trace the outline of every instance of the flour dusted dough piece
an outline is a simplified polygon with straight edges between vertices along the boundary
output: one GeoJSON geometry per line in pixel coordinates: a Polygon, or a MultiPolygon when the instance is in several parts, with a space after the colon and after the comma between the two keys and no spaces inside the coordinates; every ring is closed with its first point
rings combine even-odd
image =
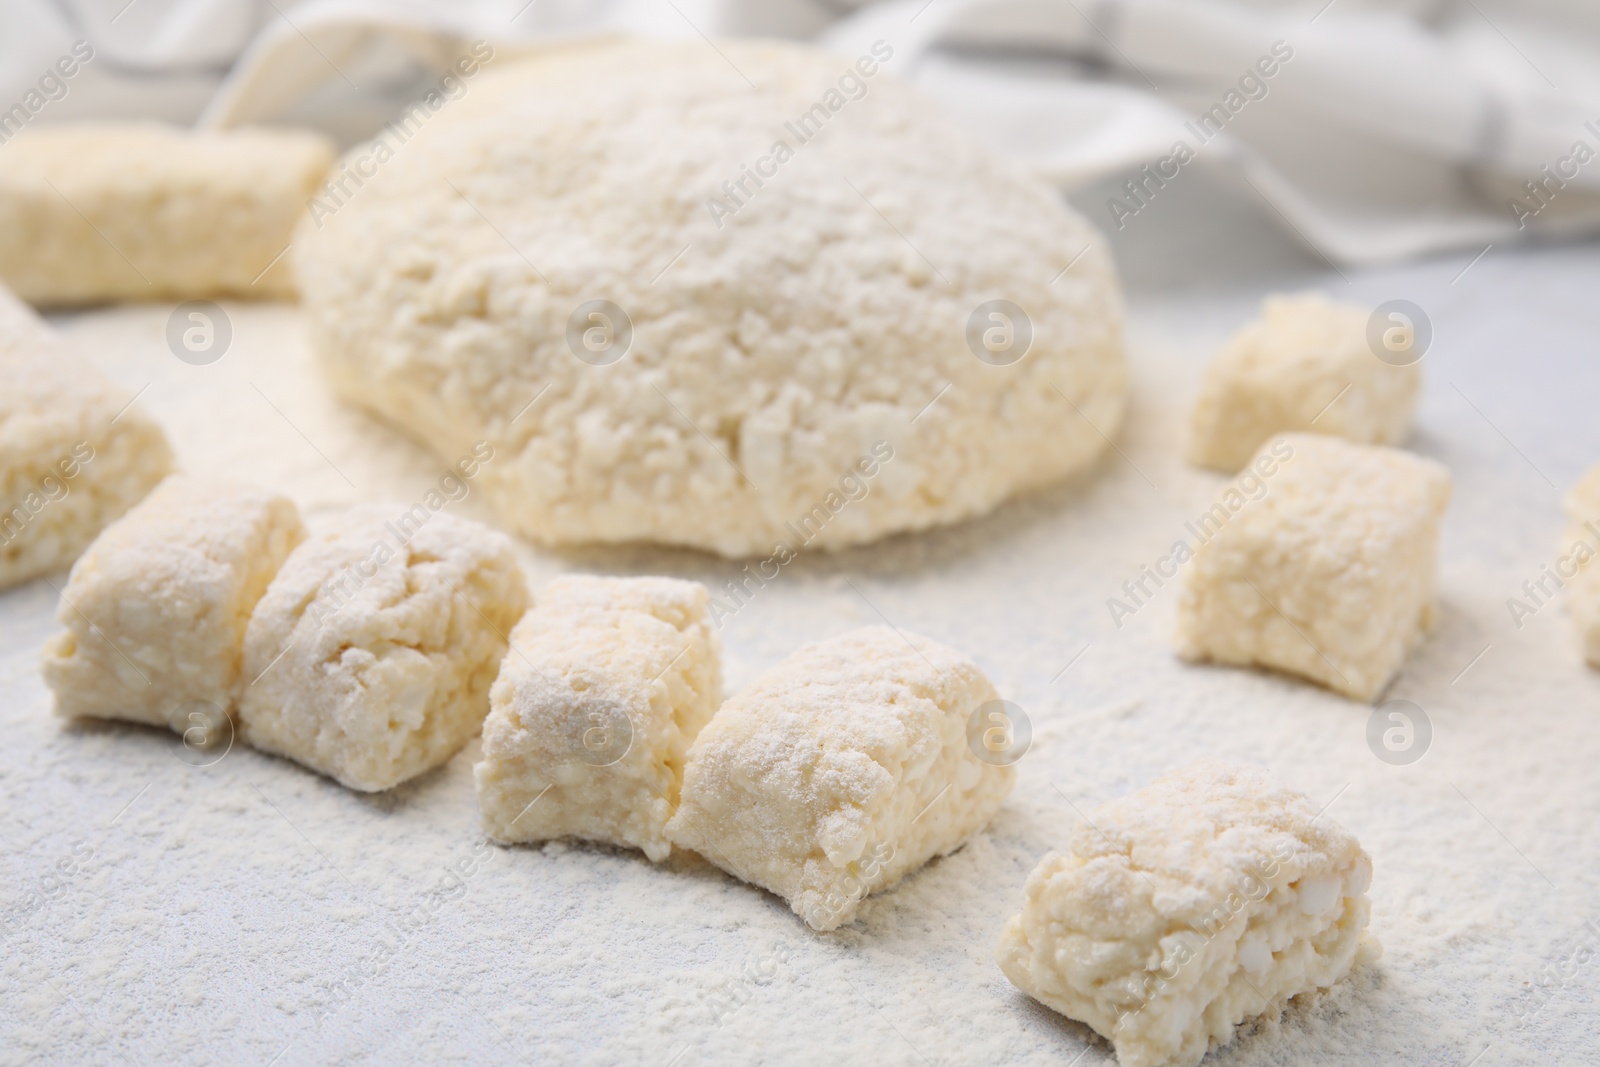
{"type": "Polygon", "coordinates": [[[490,694],[491,711],[483,729],[483,759],[474,769],[487,834],[501,842],[528,842],[571,836],[642,849],[654,861],[665,860],[672,850],[664,826],[678,800],[688,746],[716,711],[721,699],[720,640],[706,617],[707,591],[698,583],[658,577],[621,578],[574,575],[553,579],[511,634],[511,645],[490,694]]]}
{"type": "Polygon", "coordinates": [[[1027,878],[1022,912],[1006,922],[996,953],[1001,969],[1018,988],[1062,1014],[1085,1023],[1113,1043],[1121,1067],[1194,1067],[1212,1043],[1227,1044],[1237,1024],[1254,1016],[1277,1016],[1290,998],[1334,985],[1359,961],[1375,960],[1382,950],[1364,934],[1369,918],[1370,859],[1351,834],[1317,811],[1311,801],[1257,769],[1204,760],[1099,808],[1073,829],[1065,852],[1048,854],[1027,878]]]}
{"type": "Polygon", "coordinates": [[[812,928],[826,931],[852,921],[864,895],[890,885],[934,857],[952,852],[988,824],[1014,783],[1014,768],[980,761],[968,745],[968,722],[973,711],[997,697],[988,679],[973,661],[939,643],[884,627],[869,627],[800,648],[724,704],[690,749],[679,809],[668,825],[668,837],[734,875],[782,896],[812,928]]]}
{"type": "Polygon", "coordinates": [[[37,305],[77,305],[112,300],[178,299],[223,295],[268,298],[294,296],[292,279],[285,262],[272,263],[290,244],[293,229],[333,161],[333,145],[323,137],[306,132],[267,129],[200,132],[148,122],[94,123],[32,127],[0,152],[0,278],[26,300],[37,305]]]}
{"type": "Polygon", "coordinates": [[[853,544],[980,515],[1010,496],[1057,480],[1090,464],[1119,425],[1125,389],[1120,297],[1106,243],[1046,183],[999,160],[870,58],[865,79],[853,60],[787,44],[726,41],[717,46],[760,87],[754,92],[699,41],[578,47],[491,70],[398,150],[393,161],[319,227],[304,223],[293,250],[314,346],[335,389],[452,457],[486,436],[498,458],[479,480],[508,525],[540,543],[657,541],[738,556],[853,544]],[[1019,304],[1031,321],[1031,347],[1008,367],[981,362],[967,344],[969,317],[996,298],[1019,304]],[[631,321],[631,348],[610,366],[588,365],[570,348],[596,322],[573,313],[594,299],[618,304],[631,321]],[[880,440],[894,453],[862,494],[853,470],[880,440]],[[820,108],[824,131],[802,143],[783,124],[820,108]],[[847,104],[837,85],[848,70],[868,92],[847,104]],[[777,171],[758,190],[741,166],[777,171]],[[742,180],[749,195],[729,201],[722,183],[742,180]],[[779,165],[766,155],[784,138],[792,155],[779,165]]]}
{"type": "Polygon", "coordinates": [[[251,613],[278,569],[305,533],[298,511],[289,498],[250,485],[172,475],[118,521],[108,526],[74,565],[56,616],[68,629],[47,643],[40,668],[61,715],[112,718],[184,729],[188,721],[177,714],[190,701],[205,701],[221,712],[232,708],[238,694],[244,638],[251,613]]]}
{"type": "Polygon", "coordinates": [[[1197,549],[1187,570],[1178,612],[1177,645],[1180,656],[1236,665],[1257,665],[1297,674],[1358,700],[1372,700],[1382,691],[1433,622],[1435,576],[1440,524],[1451,493],[1451,477],[1443,465],[1397,449],[1353,444],[1321,435],[1290,433],[1263,446],[1251,471],[1273,470],[1263,478],[1266,494],[1231,513],[1221,501],[1214,510],[1224,521],[1197,549]]]}
{"type": "Polygon", "coordinates": [[[1395,366],[1376,358],[1367,339],[1368,312],[1357,306],[1334,303],[1315,293],[1270,297],[1264,302],[1261,317],[1232,337],[1209,365],[1192,419],[1189,458],[1196,465],[1237,472],[1269,437],[1289,431],[1317,432],[1369,444],[1398,444],[1407,436],[1422,380],[1419,365],[1395,366]]]}
{"type": "Polygon", "coordinates": [[[1578,566],[1577,573],[1568,580],[1567,601],[1584,657],[1590,665],[1600,668],[1600,562],[1595,561],[1600,555],[1600,464],[1586,474],[1567,496],[1566,506],[1572,525],[1567,537],[1568,559],[1578,566]]]}
{"type": "Polygon", "coordinates": [[[69,566],[107,524],[136,503],[172,469],[172,451],[160,426],[130,404],[135,394],[110,382],[25,307],[0,286],[0,588],[69,566]]]}
{"type": "Polygon", "coordinates": [[[256,609],[245,638],[245,686],[240,705],[240,735],[253,746],[290,758],[362,792],[385,790],[446,761],[479,729],[488,710],[488,692],[506,648],[506,636],[527,606],[527,591],[508,538],[471,521],[435,512],[416,525],[411,517],[427,509],[397,505],[358,505],[309,538],[287,560],[256,609]]]}

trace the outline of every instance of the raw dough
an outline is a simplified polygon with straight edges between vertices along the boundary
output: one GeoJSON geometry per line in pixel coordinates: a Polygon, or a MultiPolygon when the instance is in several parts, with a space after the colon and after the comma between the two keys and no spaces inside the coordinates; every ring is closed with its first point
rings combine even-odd
{"type": "Polygon", "coordinates": [[[954,851],[989,822],[1014,784],[1014,767],[981,761],[969,746],[969,723],[975,711],[997,699],[991,683],[969,658],[929,640],[877,625],[800,648],[724,704],[690,749],[679,808],[667,828],[669,838],[736,876],[780,895],[814,930],[831,930],[853,919],[864,896],[899,880],[931,859],[954,851]]]}
{"type": "Polygon", "coordinates": [[[483,730],[483,760],[473,768],[488,835],[502,842],[525,842],[572,836],[642,849],[653,861],[665,860],[671,849],[664,827],[679,798],[685,757],[691,742],[716,711],[721,699],[720,640],[706,617],[707,592],[699,583],[656,577],[621,578],[572,575],[551,580],[511,635],[511,644],[490,695],[491,710],[483,730]]]}
{"type": "Polygon", "coordinates": [[[1358,700],[1373,700],[1386,686],[1433,622],[1435,577],[1440,525],[1451,493],[1450,473],[1440,464],[1397,449],[1353,444],[1319,434],[1288,434],[1265,444],[1241,480],[1225,490],[1199,527],[1205,537],[1186,567],[1176,629],[1179,655],[1237,665],[1258,665],[1297,674],[1358,700]]]}
{"type": "Polygon", "coordinates": [[[1370,859],[1354,838],[1307,799],[1259,769],[1203,761],[1099,808],[1071,832],[1066,852],[1048,854],[1027,878],[1022,912],[1007,922],[996,953],[1001,969],[1016,986],[1051,1008],[1087,1024],[1114,1044],[1120,1067],[1194,1067],[1212,1043],[1227,1044],[1237,1023],[1263,1014],[1276,1017],[1290,998],[1335,984],[1360,960],[1376,959],[1381,949],[1363,935],[1369,919],[1370,859]]]}
{"type": "Polygon", "coordinates": [[[286,263],[279,259],[334,157],[331,141],[310,132],[265,129],[200,132],[148,122],[93,123],[33,127],[0,152],[0,278],[24,299],[38,305],[77,305],[115,300],[179,299],[221,295],[292,299],[295,289],[286,263]]]}
{"type": "MultiPolygon", "coordinates": [[[[1119,292],[1105,243],[1053,190],[945,124],[938,110],[892,78],[872,55],[862,64],[795,45],[727,41],[717,47],[760,87],[756,92],[697,41],[580,47],[491,71],[435,116],[332,215],[303,225],[294,253],[314,345],[335,388],[452,457],[486,436],[499,456],[481,480],[506,522],[538,543],[658,541],[741,555],[852,544],[979,515],[1011,495],[1061,479],[1091,462],[1120,424],[1125,384],[1119,292]],[[1006,324],[979,305],[1010,300],[1027,314],[1032,337],[1020,362],[992,366],[969,348],[969,319],[1004,349],[1006,324]],[[627,329],[613,313],[611,330],[581,307],[599,299],[619,304],[631,322],[631,345],[616,363],[627,329]],[[855,469],[881,440],[894,456],[870,479],[855,469]],[[824,128],[803,143],[784,124],[808,115],[824,128]],[[850,100],[838,87],[846,72],[865,94],[850,100]]],[[[991,361],[1022,354],[1026,330],[1013,314],[1009,345],[991,361]]]]}
{"type": "Polygon", "coordinates": [[[297,509],[289,498],[249,485],[173,476],[100,534],[74,566],[57,611],[57,619],[69,629],[46,645],[40,670],[55,695],[55,710],[61,715],[115,718],[185,730],[188,720],[181,710],[192,702],[206,702],[216,714],[233,708],[238,691],[245,630],[253,609],[290,552],[306,535],[297,509]]]}
{"type": "Polygon", "coordinates": [[[172,453],[161,427],[131,404],[135,392],[119,388],[52,332],[34,313],[0,286],[0,588],[69,566],[109,522],[122,515],[172,470],[172,453]]]}
{"type": "Polygon", "coordinates": [[[258,748],[288,757],[360,791],[385,790],[444,762],[478,731],[488,710],[488,692],[506,648],[506,636],[527,606],[527,591],[508,538],[477,523],[416,506],[366,504],[348,510],[327,529],[318,531],[291,554],[255,610],[245,638],[245,686],[240,704],[240,737],[258,748]]]}
{"type": "Polygon", "coordinates": [[[1189,459],[1197,465],[1236,473],[1269,437],[1289,431],[1317,432],[1369,444],[1398,444],[1407,437],[1422,382],[1418,364],[1395,366],[1376,357],[1367,337],[1369,311],[1357,306],[1333,303],[1317,293],[1267,297],[1260,317],[1231,338],[1210,364],[1192,418],[1189,459]]]}

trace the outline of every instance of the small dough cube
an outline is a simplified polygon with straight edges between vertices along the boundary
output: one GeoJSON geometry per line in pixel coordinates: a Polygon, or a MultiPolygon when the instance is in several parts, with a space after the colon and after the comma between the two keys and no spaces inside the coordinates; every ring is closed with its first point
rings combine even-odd
{"type": "Polygon", "coordinates": [[[1260,770],[1204,760],[1097,809],[1071,831],[1065,852],[1047,854],[1027,878],[1022,911],[1005,924],[995,955],[1004,974],[1023,992],[1070,1018],[1082,1021],[1113,1043],[1120,1067],[1195,1067],[1213,1043],[1227,1044],[1240,1021],[1265,1015],[1276,1018],[1290,998],[1334,985],[1357,963],[1378,959],[1382,949],[1366,935],[1372,862],[1352,835],[1319,812],[1311,801],[1260,770]]]}
{"type": "Polygon", "coordinates": [[[285,756],[360,791],[382,791],[444,763],[478,732],[488,711],[488,693],[506,649],[506,636],[528,605],[526,586],[508,538],[477,523],[414,504],[353,507],[306,540],[289,557],[257,606],[244,639],[245,685],[240,703],[240,736],[258,749],[285,756]]]}
{"type": "Polygon", "coordinates": [[[1268,438],[1289,431],[1319,432],[1366,444],[1399,444],[1407,436],[1420,388],[1421,370],[1415,363],[1398,367],[1376,357],[1367,339],[1369,313],[1358,306],[1332,303],[1318,294],[1268,297],[1260,317],[1230,339],[1208,367],[1192,419],[1189,458],[1192,464],[1236,473],[1268,438]]]}
{"type": "Polygon", "coordinates": [[[280,257],[334,159],[334,145],[321,135],[303,131],[258,129],[197,131],[149,122],[95,122],[32,127],[0,152],[0,278],[24,299],[37,305],[69,306],[107,301],[177,299],[225,295],[260,298],[294,298],[292,272],[280,257]]]}
{"type": "Polygon", "coordinates": [[[666,860],[672,849],[664,828],[678,802],[688,747],[716,711],[721,699],[720,640],[707,619],[708,592],[698,583],[658,577],[621,578],[574,575],[553,579],[517,626],[490,696],[491,710],[483,730],[483,756],[474,771],[486,830],[493,839],[511,844],[570,836],[642,849],[652,861],[666,860]]]}
{"type": "Polygon", "coordinates": [[[972,714],[997,698],[991,683],[972,660],[930,640],[876,625],[803,647],[769,670],[724,705],[691,746],[679,808],[668,825],[668,837],[737,877],[775,892],[815,930],[826,931],[852,921],[864,896],[898,881],[934,857],[953,852],[990,822],[1014,783],[1015,768],[980,759],[968,743],[972,714]]]}
{"type": "Polygon", "coordinates": [[[1235,665],[1257,665],[1303,676],[1360,701],[1378,697],[1433,622],[1435,576],[1440,526],[1451,492],[1451,476],[1441,464],[1397,449],[1353,444],[1320,435],[1291,433],[1266,444],[1251,465],[1261,495],[1233,511],[1224,501],[1241,489],[1229,488],[1200,527],[1204,538],[1187,567],[1176,625],[1179,656],[1235,665]]]}
{"type": "Polygon", "coordinates": [[[47,643],[41,667],[59,714],[122,719],[183,730],[187,722],[177,713],[190,701],[206,701],[224,713],[234,706],[239,688],[244,640],[249,617],[277,571],[305,534],[296,506],[287,497],[247,485],[173,475],[98,537],[73,567],[56,616],[69,629],[47,643]]]}
{"type": "Polygon", "coordinates": [[[1589,471],[1567,496],[1566,506],[1572,524],[1567,540],[1565,562],[1558,560],[1557,571],[1576,564],[1577,572],[1568,581],[1568,605],[1586,662],[1600,669],[1600,562],[1595,562],[1600,555],[1600,464],[1589,471]]]}
{"type": "Polygon", "coordinates": [[[144,497],[172,468],[172,453],[161,427],[130,404],[135,392],[114,385],[24,306],[0,287],[0,588],[68,567],[104,527],[144,497]]]}

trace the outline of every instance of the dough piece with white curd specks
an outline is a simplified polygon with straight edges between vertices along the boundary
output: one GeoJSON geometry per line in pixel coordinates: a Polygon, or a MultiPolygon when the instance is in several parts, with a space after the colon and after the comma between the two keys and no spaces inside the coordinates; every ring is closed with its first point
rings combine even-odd
{"type": "Polygon", "coordinates": [[[1377,959],[1382,949],[1366,935],[1372,863],[1355,838],[1304,797],[1258,769],[1204,760],[1095,810],[1071,831],[1065,852],[1047,854],[1027,879],[1022,910],[1004,926],[996,955],[1002,971],[1019,989],[1060,1013],[1085,1023],[1113,1043],[1121,1067],[1195,1067],[1213,1044],[1227,1044],[1239,1022],[1264,1015],[1276,1017],[1291,998],[1334,985],[1357,963],[1377,959]]]}
{"type": "Polygon", "coordinates": [[[415,507],[370,504],[354,507],[311,536],[291,554],[256,608],[245,638],[245,685],[240,704],[240,736],[259,749],[283,755],[362,792],[385,790],[445,762],[478,732],[488,711],[488,693],[506,648],[506,637],[529,602],[509,538],[472,521],[415,507]]]}
{"type": "Polygon", "coordinates": [[[67,306],[122,300],[185,299],[224,295],[263,299],[294,297],[294,283],[283,255],[313,193],[323,181],[333,158],[333,144],[320,135],[303,131],[263,129],[197,131],[148,122],[95,122],[32,127],[0,151],[0,279],[34,305],[67,306]]]}
{"type": "Polygon", "coordinates": [[[56,616],[68,629],[48,642],[40,670],[55,695],[55,710],[62,715],[123,719],[185,731],[191,721],[186,709],[203,704],[202,718],[211,723],[234,706],[239,690],[245,633],[252,613],[277,571],[305,534],[297,508],[287,497],[249,485],[172,475],[139,504],[106,528],[74,565],[56,616]]]}
{"type": "Polygon", "coordinates": [[[927,639],[877,625],[802,647],[726,702],[690,748],[680,806],[667,828],[672,841],[740,878],[778,894],[814,929],[826,932],[854,919],[863,896],[892,884],[933,858],[952,852],[987,825],[1014,784],[1015,768],[980,759],[968,741],[973,712],[997,699],[990,681],[971,659],[927,639]]]}
{"type": "MultiPolygon", "coordinates": [[[[1008,497],[1060,480],[1091,465],[1121,422],[1126,381],[1120,292],[1105,241],[1045,182],[986,149],[893,75],[894,47],[885,41],[863,57],[834,56],[795,44],[729,40],[717,46],[757,87],[705,59],[704,43],[635,42],[568,48],[490,70],[411,138],[338,213],[302,225],[293,252],[313,345],[334,388],[451,457],[486,436],[500,457],[480,482],[506,523],[538,543],[663,541],[738,556],[845,546],[983,515],[1008,497]]],[[[378,151],[370,144],[352,149],[353,163],[378,151]]]]}
{"type": "Polygon", "coordinates": [[[483,759],[474,769],[485,829],[498,842],[533,842],[569,836],[642,849],[651,860],[665,860],[672,849],[664,828],[678,801],[688,747],[716,711],[721,699],[720,640],[707,618],[707,591],[699,583],[659,577],[609,577],[570,575],[551,580],[516,628],[490,696],[491,710],[483,731],[483,759]]]}
{"type": "Polygon", "coordinates": [[[1387,359],[1379,359],[1368,336],[1370,312],[1353,305],[1333,303],[1317,293],[1268,297],[1260,317],[1231,338],[1208,366],[1192,418],[1188,458],[1194,465],[1237,472],[1268,438],[1290,431],[1318,432],[1368,444],[1399,444],[1407,437],[1422,381],[1417,363],[1396,364],[1405,354],[1385,352],[1387,359]]]}
{"type": "Polygon", "coordinates": [[[118,388],[28,309],[0,286],[0,588],[68,567],[108,523],[124,514],[172,470],[172,452],[162,428],[134,405],[138,390],[118,388]]]}
{"type": "Polygon", "coordinates": [[[1177,620],[1177,649],[1183,658],[1271,668],[1305,677],[1360,701],[1378,697],[1432,624],[1440,526],[1452,490],[1449,472],[1438,463],[1398,449],[1354,444],[1323,435],[1289,434],[1264,444],[1251,468],[1254,486],[1263,487],[1257,499],[1247,499],[1238,486],[1228,488],[1198,528],[1204,538],[1187,566],[1177,620]]]}

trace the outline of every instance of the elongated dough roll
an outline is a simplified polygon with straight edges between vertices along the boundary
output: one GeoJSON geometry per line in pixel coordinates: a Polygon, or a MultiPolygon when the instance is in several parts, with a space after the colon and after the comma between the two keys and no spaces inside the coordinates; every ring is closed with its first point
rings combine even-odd
{"type": "Polygon", "coordinates": [[[121,300],[182,299],[224,295],[258,298],[293,298],[295,291],[284,254],[295,226],[332,163],[333,145],[320,135],[302,131],[250,130],[200,133],[153,123],[88,123],[29,129],[0,152],[0,279],[34,305],[64,306],[121,300]]]}

